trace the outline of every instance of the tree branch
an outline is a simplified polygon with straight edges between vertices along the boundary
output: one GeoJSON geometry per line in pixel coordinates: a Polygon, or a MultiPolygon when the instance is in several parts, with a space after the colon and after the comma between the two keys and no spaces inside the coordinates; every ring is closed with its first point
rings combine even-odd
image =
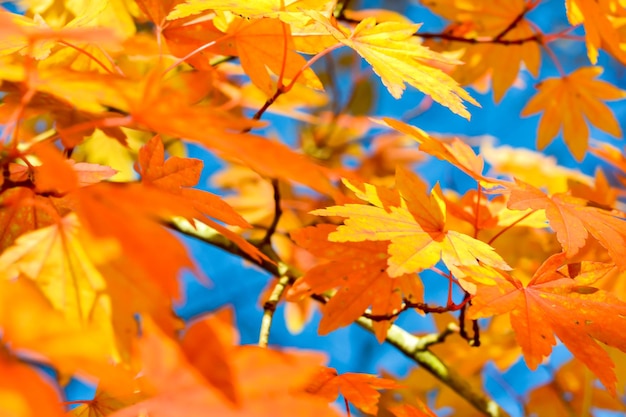
{"type": "Polygon", "coordinates": [[[258,345],[261,347],[267,347],[269,342],[269,336],[274,313],[279,302],[286,289],[294,282],[293,278],[286,275],[281,276],[271,292],[270,296],[263,306],[264,310],[261,326],[258,345]]]}
{"type": "MultiPolygon", "coordinates": [[[[454,371],[454,369],[447,367],[443,361],[428,349],[432,342],[432,338],[429,334],[423,338],[412,335],[403,329],[393,324],[389,330],[386,339],[387,342],[398,349],[404,355],[420,365],[426,370],[461,396],[471,404],[479,411],[491,417],[503,417],[508,415],[505,411],[501,409],[497,403],[482,393],[477,391],[461,376],[454,371]]],[[[356,321],[360,326],[373,333],[373,322],[367,318],[361,317],[356,321]]]]}
{"type": "MultiPolygon", "coordinates": [[[[467,383],[465,379],[450,368],[438,357],[427,348],[436,342],[437,338],[430,335],[419,337],[412,335],[396,325],[391,325],[385,340],[407,357],[423,367],[434,376],[465,399],[479,411],[490,417],[507,417],[507,413],[499,407],[497,403],[467,383]]],[[[169,222],[167,226],[174,230],[212,245],[249,261],[271,274],[287,281],[296,279],[302,275],[298,270],[280,261],[274,263],[267,261],[253,259],[233,243],[209,227],[199,222],[196,229],[186,220],[176,218],[169,222]]],[[[356,321],[360,326],[374,334],[373,321],[365,317],[361,317],[356,321]]],[[[264,245],[260,248],[270,259],[278,259],[270,245],[264,245]]],[[[279,290],[275,287],[273,294],[284,290],[284,288],[279,290]]],[[[313,297],[319,301],[320,297],[313,297]]]]}
{"type": "Polygon", "coordinates": [[[273,235],[276,231],[278,224],[282,215],[281,198],[280,191],[280,184],[278,179],[272,179],[271,182],[273,189],[274,211],[274,215],[271,223],[267,230],[265,235],[262,240],[262,244],[267,244],[271,245],[271,239],[273,235]]]}

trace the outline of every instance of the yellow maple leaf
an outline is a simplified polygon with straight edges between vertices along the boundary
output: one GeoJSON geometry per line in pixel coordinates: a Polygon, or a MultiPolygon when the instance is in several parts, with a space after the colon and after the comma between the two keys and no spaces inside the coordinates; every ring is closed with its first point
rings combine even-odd
{"type": "Polygon", "coordinates": [[[538,84],[538,93],[533,96],[522,111],[521,116],[527,116],[544,111],[539,123],[537,145],[539,149],[545,148],[562,128],[564,141],[576,159],[582,160],[588,147],[589,130],[585,118],[593,125],[614,136],[619,137],[623,134],[621,129],[610,108],[604,104],[602,100],[617,100],[626,97],[626,92],[604,81],[594,79],[602,73],[603,69],[599,67],[583,67],[562,78],[550,78],[538,84]]]}
{"type": "MultiPolygon", "coordinates": [[[[70,214],[61,219],[58,223],[27,233],[18,238],[13,246],[4,251],[0,257],[0,270],[5,278],[12,279],[19,276],[25,276],[33,280],[46,296],[55,309],[60,310],[68,321],[80,326],[90,324],[97,327],[112,340],[114,339],[111,318],[111,302],[106,293],[106,282],[96,267],[95,262],[89,256],[84,246],[85,234],[75,214],[70,214]]],[[[103,244],[98,246],[98,256],[101,260],[117,251],[112,245],[103,244]]]]}
{"type": "Polygon", "coordinates": [[[620,24],[619,11],[624,9],[624,3],[620,0],[605,0],[601,1],[593,0],[565,0],[568,21],[573,25],[584,24],[588,58],[592,64],[596,64],[599,52],[599,48],[603,47],[609,51],[619,60],[623,63],[626,63],[626,52],[620,44],[623,43],[618,28],[620,24]]]}
{"type": "Polygon", "coordinates": [[[278,18],[289,24],[298,23],[304,26],[310,20],[303,12],[303,10],[315,10],[330,16],[334,7],[335,0],[257,0],[253,1],[237,0],[187,0],[186,2],[178,5],[167,17],[168,20],[178,19],[197,14],[208,10],[225,11],[231,12],[247,18],[259,19],[260,18],[278,18]]]}
{"type": "Polygon", "coordinates": [[[428,196],[426,190],[415,175],[404,169],[399,167],[396,176],[396,185],[400,193],[398,204],[393,204],[393,199],[386,196],[389,192],[366,183],[364,192],[344,179],[344,184],[356,193],[357,197],[373,205],[349,204],[312,211],[313,214],[325,216],[339,216],[347,218],[337,230],[329,235],[329,240],[334,242],[381,241],[390,241],[389,249],[388,270],[389,276],[394,277],[431,268],[441,260],[450,269],[456,271],[458,265],[479,265],[479,261],[483,264],[506,270],[511,269],[502,258],[487,244],[462,233],[447,229],[446,224],[446,209],[441,190],[437,184],[428,196]]]}
{"type": "Polygon", "coordinates": [[[453,112],[468,119],[470,115],[463,103],[463,99],[479,107],[477,102],[449,76],[441,70],[430,65],[430,61],[451,65],[461,64],[461,62],[444,56],[424,46],[413,36],[421,25],[398,22],[387,22],[377,23],[374,17],[366,18],[357,25],[352,32],[346,28],[334,24],[327,18],[318,12],[310,11],[306,13],[325,27],[328,32],[340,42],[353,49],[373,67],[374,72],[380,76],[383,83],[394,98],[400,98],[407,83],[433,98],[437,102],[447,107],[453,112]]]}

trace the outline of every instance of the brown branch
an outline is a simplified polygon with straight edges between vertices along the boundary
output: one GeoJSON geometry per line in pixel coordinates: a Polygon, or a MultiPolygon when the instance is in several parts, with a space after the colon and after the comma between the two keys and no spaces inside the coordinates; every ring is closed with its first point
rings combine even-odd
{"type": "Polygon", "coordinates": [[[533,35],[517,39],[497,39],[494,37],[489,37],[467,38],[450,34],[445,32],[439,33],[433,33],[425,32],[423,33],[416,33],[415,36],[421,37],[427,39],[440,39],[460,42],[472,44],[483,44],[487,43],[503,45],[507,46],[512,45],[520,45],[529,42],[535,42],[542,43],[543,37],[544,37],[540,32],[533,35]]]}
{"type": "Polygon", "coordinates": [[[403,302],[401,307],[390,314],[376,315],[369,313],[364,313],[363,317],[367,318],[373,321],[383,321],[390,320],[398,316],[403,312],[413,308],[419,309],[426,314],[433,313],[440,314],[448,312],[457,311],[461,310],[465,306],[469,299],[467,297],[459,304],[455,304],[453,303],[447,306],[433,306],[426,303],[418,302],[412,302],[406,299],[403,302]]]}
{"type": "Polygon", "coordinates": [[[533,8],[528,5],[525,6],[523,11],[522,11],[507,27],[492,39],[496,41],[500,40],[520,23],[528,12],[533,8]]]}
{"type": "MultiPolygon", "coordinates": [[[[434,343],[431,334],[421,338],[411,334],[396,325],[392,325],[387,333],[386,342],[398,349],[401,353],[421,366],[446,385],[455,391],[481,412],[490,417],[504,417],[509,416],[497,403],[469,384],[465,379],[450,368],[438,357],[427,348],[434,343]]],[[[196,227],[192,226],[189,222],[183,219],[173,219],[167,225],[174,230],[222,249],[232,254],[248,260],[274,276],[283,277],[294,280],[302,275],[298,270],[289,266],[278,260],[273,263],[269,261],[253,259],[232,242],[222,236],[209,227],[198,222],[196,227]]],[[[374,332],[372,320],[361,316],[356,322],[372,333],[374,332]]],[[[260,249],[270,258],[276,260],[277,256],[270,246],[265,245],[260,249]]],[[[326,297],[318,295],[311,297],[321,302],[327,302],[326,297]]]]}
{"type": "Polygon", "coordinates": [[[270,225],[266,231],[265,235],[261,242],[262,245],[266,244],[270,245],[272,237],[276,231],[279,222],[282,215],[281,200],[280,189],[279,191],[280,184],[278,179],[272,179],[271,182],[273,189],[274,213],[272,221],[270,225]]]}

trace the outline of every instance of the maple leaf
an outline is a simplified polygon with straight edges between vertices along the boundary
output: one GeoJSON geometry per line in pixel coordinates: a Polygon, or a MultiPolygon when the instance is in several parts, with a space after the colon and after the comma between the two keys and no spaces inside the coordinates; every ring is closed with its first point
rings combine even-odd
{"type": "Polygon", "coordinates": [[[621,270],[626,269],[626,222],[623,213],[610,211],[590,205],[587,200],[564,194],[556,194],[552,196],[548,196],[540,190],[522,182],[518,181],[509,186],[510,195],[508,207],[512,209],[522,209],[545,210],[546,216],[564,251],[569,258],[574,257],[585,244],[590,235],[597,240],[608,252],[611,258],[621,270]]]}
{"type": "Polygon", "coordinates": [[[87,23],[102,11],[104,4],[97,2],[92,2],[83,10],[84,14],[74,19],[63,28],[55,29],[48,26],[41,17],[35,20],[0,9],[0,53],[11,53],[25,48],[37,59],[43,59],[47,57],[55,43],[59,41],[66,41],[92,42],[105,47],[115,47],[119,42],[116,35],[108,28],[85,27],[87,23]]]}
{"type": "MultiPolygon", "coordinates": [[[[67,319],[58,311],[54,309],[49,301],[33,281],[24,277],[9,280],[7,276],[0,276],[0,325],[3,343],[10,348],[10,352],[21,357],[32,358],[39,362],[52,364],[62,374],[72,374],[80,370],[104,377],[103,369],[109,369],[114,350],[110,340],[97,327],[82,325],[67,319]]],[[[8,355],[6,351],[0,356],[8,355]]]]}
{"type": "Polygon", "coordinates": [[[475,153],[470,146],[456,137],[455,136],[449,144],[432,137],[422,130],[416,127],[394,119],[388,118],[383,118],[382,123],[398,131],[408,135],[413,139],[420,143],[419,149],[424,152],[437,158],[448,162],[479,182],[483,187],[492,188],[502,182],[500,181],[483,175],[484,163],[483,158],[475,153]]]}
{"type": "Polygon", "coordinates": [[[381,394],[376,390],[383,389],[390,389],[402,387],[394,381],[368,374],[352,373],[346,373],[339,375],[335,369],[326,367],[320,367],[317,374],[313,377],[311,382],[305,390],[307,392],[323,398],[329,402],[335,401],[340,393],[347,400],[364,413],[376,415],[378,411],[378,400],[381,394]]]}
{"type": "MultiPolygon", "coordinates": [[[[391,315],[401,307],[403,302],[402,293],[408,299],[418,302],[423,301],[423,288],[420,279],[410,273],[393,278],[387,273],[387,242],[328,242],[328,236],[335,231],[336,225],[320,225],[294,231],[290,235],[298,245],[320,258],[329,260],[308,270],[303,277],[296,282],[288,294],[289,299],[298,299],[305,295],[320,294],[334,288],[339,288],[333,297],[322,308],[323,317],[319,325],[319,334],[326,334],[333,330],[350,324],[363,314],[368,307],[372,307],[371,313],[377,315],[391,315]]],[[[382,343],[392,322],[392,319],[374,322],[376,338],[382,343]]]]}
{"type": "MultiPolygon", "coordinates": [[[[75,210],[82,224],[91,235],[98,239],[110,239],[119,245],[120,260],[126,264],[125,276],[137,282],[144,280],[155,283],[167,297],[180,298],[178,275],[182,268],[197,271],[185,247],[177,238],[164,228],[163,224],[173,217],[179,216],[191,220],[197,215],[197,211],[189,204],[177,198],[173,198],[172,194],[144,184],[125,184],[100,183],[78,189],[70,195],[75,202],[75,210]]],[[[116,259],[108,261],[116,263],[116,259]]]]}
{"type": "Polygon", "coordinates": [[[184,2],[184,0],[137,0],[137,4],[144,14],[160,29],[166,28],[168,22],[166,20],[169,13],[178,5],[184,2]]]}
{"type": "Polygon", "coordinates": [[[530,38],[536,35],[536,28],[523,16],[531,9],[527,0],[512,0],[501,2],[494,2],[490,0],[476,0],[469,4],[465,1],[453,0],[421,0],[425,5],[437,14],[454,22],[443,31],[451,36],[472,39],[492,39],[496,38],[503,42],[479,42],[472,44],[465,42],[443,40],[429,45],[438,50],[459,51],[459,60],[466,64],[454,68],[451,74],[462,86],[478,82],[487,75],[491,76],[495,102],[500,101],[516,79],[522,64],[537,78],[539,71],[541,55],[539,37],[534,41],[527,41],[520,44],[504,44],[510,41],[530,38]]]}
{"type": "MultiPolygon", "coordinates": [[[[249,21],[238,16],[228,20],[220,18],[180,26],[172,25],[164,32],[166,39],[171,40],[171,48],[178,56],[186,56],[191,52],[201,47],[207,52],[224,56],[238,56],[243,69],[254,85],[264,92],[267,97],[271,97],[276,91],[277,86],[271,75],[272,73],[283,77],[285,81],[300,75],[297,81],[312,88],[323,90],[322,84],[312,70],[308,68],[299,74],[306,64],[306,60],[296,52],[289,26],[275,18],[254,19],[249,21]],[[213,46],[203,47],[208,44],[213,46]]],[[[206,59],[199,56],[189,60],[194,65],[205,65],[206,59]]]]}
{"type": "Polygon", "coordinates": [[[166,160],[164,147],[160,136],[155,136],[140,149],[138,160],[139,166],[138,171],[144,183],[179,196],[188,201],[199,211],[226,223],[245,228],[252,227],[238,213],[218,196],[208,192],[188,188],[195,186],[199,182],[202,169],[204,164],[202,160],[190,158],[184,158],[173,156],[166,160]]]}
{"type": "Polygon", "coordinates": [[[623,63],[626,63],[626,53],[621,46],[622,41],[615,22],[619,20],[618,10],[623,10],[624,4],[619,0],[608,0],[600,3],[590,0],[565,0],[568,21],[574,26],[583,23],[585,30],[587,53],[589,60],[592,64],[596,64],[600,47],[603,46],[623,63]]]}
{"type": "Polygon", "coordinates": [[[393,277],[412,272],[417,272],[434,267],[441,259],[450,270],[459,265],[477,265],[481,263],[504,269],[511,269],[503,259],[487,244],[462,233],[447,229],[445,204],[439,186],[435,186],[428,196],[423,185],[416,179],[415,175],[398,166],[396,177],[396,186],[399,192],[401,204],[390,205],[380,200],[380,193],[373,185],[365,184],[365,192],[344,180],[344,184],[356,193],[358,198],[373,205],[349,204],[313,211],[315,215],[348,217],[342,226],[329,235],[329,240],[338,242],[372,240],[390,241],[387,273],[393,277]]]}
{"type": "Polygon", "coordinates": [[[336,196],[337,192],[330,182],[328,170],[284,145],[256,135],[232,133],[235,131],[262,126],[262,123],[254,120],[234,117],[211,106],[193,106],[182,100],[178,91],[163,85],[159,73],[153,73],[146,81],[143,95],[128,97],[132,115],[135,122],[157,132],[170,135],[199,143],[220,154],[223,158],[240,162],[264,176],[298,182],[324,194],[336,196]]]}
{"type": "Polygon", "coordinates": [[[389,407],[388,410],[396,417],[436,417],[436,414],[431,410],[425,404],[420,401],[420,403],[417,407],[409,404],[404,404],[399,406],[389,407]]]}
{"type": "MultiPolygon", "coordinates": [[[[80,326],[88,324],[100,330],[104,338],[110,341],[109,346],[113,346],[114,340],[111,318],[110,300],[106,293],[106,284],[85,247],[86,239],[75,214],[71,213],[55,224],[24,234],[17,239],[14,245],[5,250],[0,257],[0,269],[9,277],[27,276],[39,286],[55,308],[62,312],[68,321],[72,321],[80,326]]],[[[98,256],[102,260],[106,259],[107,246],[100,243],[98,256]]],[[[108,247],[109,252],[117,250],[113,247],[108,247]]]]}
{"type": "Polygon", "coordinates": [[[65,415],[61,406],[61,397],[59,391],[55,389],[50,381],[39,372],[2,352],[0,356],[0,389],[2,401],[0,401],[0,415],[14,417],[28,417],[38,415],[44,415],[52,417],[61,417],[65,415]]]}
{"type": "Polygon", "coordinates": [[[527,406],[529,411],[541,415],[549,414],[558,415],[566,415],[572,410],[578,415],[589,415],[591,406],[595,409],[606,409],[618,412],[624,412],[624,403],[618,398],[612,397],[606,390],[595,384],[595,380],[590,373],[578,360],[574,358],[559,368],[554,375],[554,379],[548,383],[536,388],[529,393],[527,406]]]}
{"type": "MultiPolygon", "coordinates": [[[[185,356],[176,342],[168,338],[148,321],[144,329],[144,333],[138,343],[143,363],[142,375],[153,385],[155,394],[146,400],[113,413],[111,417],[136,417],[139,412],[149,412],[151,416],[157,417],[186,415],[191,417],[207,415],[206,413],[227,417],[240,417],[252,415],[263,417],[285,417],[293,415],[293,410],[299,410],[305,417],[337,417],[337,413],[330,408],[326,402],[305,392],[305,388],[323,360],[323,355],[311,353],[287,353],[251,346],[234,347],[229,353],[228,358],[233,370],[235,384],[241,399],[239,406],[235,407],[203,380],[194,366],[185,356]]],[[[214,338],[212,343],[219,343],[214,338]]]]}
{"type": "Polygon", "coordinates": [[[618,100],[626,97],[626,91],[621,90],[609,83],[594,79],[602,73],[603,69],[599,67],[582,67],[564,77],[547,79],[537,85],[539,92],[531,98],[521,113],[523,117],[544,111],[538,126],[537,148],[544,149],[558,133],[562,129],[564,141],[577,160],[582,160],[588,147],[589,130],[585,118],[593,125],[614,136],[621,137],[622,131],[611,110],[601,100],[618,100]]]}
{"type": "Polygon", "coordinates": [[[53,224],[56,220],[54,215],[57,213],[61,216],[67,214],[67,208],[58,207],[55,203],[54,199],[48,196],[41,196],[36,194],[31,188],[21,187],[13,187],[8,189],[0,194],[0,250],[4,250],[8,247],[12,245],[17,238],[24,233],[53,224]]]}
{"type": "Polygon", "coordinates": [[[241,400],[234,382],[233,368],[228,357],[230,345],[223,342],[227,339],[223,337],[224,329],[233,325],[226,323],[217,316],[210,315],[202,320],[196,321],[189,327],[181,341],[181,346],[185,356],[195,367],[210,385],[221,392],[229,400],[236,404],[241,400]]]}
{"type": "Polygon", "coordinates": [[[614,395],[616,379],[611,359],[597,341],[626,351],[626,336],[621,331],[626,321],[626,304],[610,293],[591,286],[613,269],[613,265],[596,262],[582,262],[579,273],[574,276],[569,276],[567,266],[561,267],[567,259],[563,252],[549,257],[526,285],[506,272],[488,268],[489,273],[475,271],[475,267],[460,267],[466,274],[466,279],[473,280],[478,285],[468,314],[472,320],[510,312],[511,324],[529,367],[534,370],[551,351],[556,342],[554,335],[599,378],[603,385],[614,395]]]}
{"type": "Polygon", "coordinates": [[[383,22],[377,24],[375,18],[367,18],[360,22],[352,32],[345,28],[335,25],[327,18],[319,13],[307,10],[307,14],[326,28],[328,32],[340,42],[353,49],[369,63],[380,77],[383,83],[394,98],[399,98],[402,94],[407,83],[433,98],[437,102],[447,107],[453,112],[469,119],[470,115],[461,100],[465,100],[479,107],[479,104],[449,76],[439,69],[429,65],[429,61],[454,65],[461,62],[443,56],[419,44],[413,36],[420,25],[416,25],[399,22],[383,22]]]}
{"type": "Polygon", "coordinates": [[[175,9],[168,17],[168,19],[178,19],[209,10],[224,11],[230,11],[248,18],[256,19],[267,18],[278,18],[290,24],[297,24],[303,26],[310,23],[304,11],[311,10],[317,11],[325,15],[330,16],[334,8],[336,0],[257,0],[253,2],[238,0],[186,0],[185,3],[179,4],[175,9]]]}
{"type": "MultiPolygon", "coordinates": [[[[200,179],[203,163],[200,159],[184,158],[173,156],[164,161],[165,154],[163,144],[159,136],[154,136],[139,152],[139,172],[142,176],[142,182],[146,184],[168,192],[180,197],[201,213],[211,216],[228,224],[246,228],[251,228],[250,224],[229,205],[219,197],[209,192],[188,188],[197,184],[200,179]]],[[[246,253],[254,259],[269,259],[254,246],[240,236],[205,216],[203,222],[235,243],[246,253]]]]}
{"type": "Polygon", "coordinates": [[[479,153],[494,171],[503,174],[508,174],[517,179],[537,187],[544,187],[550,194],[562,192],[566,192],[572,182],[591,184],[591,178],[577,170],[558,165],[556,158],[542,153],[525,148],[506,146],[495,146],[492,139],[482,141],[479,153]]]}

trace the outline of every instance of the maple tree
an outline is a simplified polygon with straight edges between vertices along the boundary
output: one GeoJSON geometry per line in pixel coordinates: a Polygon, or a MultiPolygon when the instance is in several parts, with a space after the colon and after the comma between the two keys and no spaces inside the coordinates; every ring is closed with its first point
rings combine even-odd
{"type": "Polygon", "coordinates": [[[353,412],[383,416],[435,416],[441,407],[451,407],[456,415],[588,415],[601,409],[626,411],[626,286],[626,157],[600,131],[620,139],[624,133],[608,102],[626,98],[626,91],[602,76],[604,70],[626,65],[626,1],[563,0],[559,6],[566,22],[548,27],[534,13],[556,4],[540,0],[425,0],[409,18],[382,1],[379,9],[348,0],[214,0],[54,1],[20,0],[11,10],[0,9],[0,124],[0,416],[337,416],[353,412]],[[241,344],[231,308],[223,308],[187,322],[173,312],[186,295],[181,274],[188,270],[202,283],[211,281],[180,239],[184,235],[219,248],[266,273],[269,288],[261,296],[258,346],[241,344]],[[294,333],[309,325],[313,310],[322,316],[317,330],[324,335],[355,322],[409,358],[415,366],[406,377],[336,371],[322,353],[272,346],[271,328],[278,305],[294,333]],[[558,165],[554,158],[529,149],[494,145],[493,139],[442,135],[420,129],[421,117],[445,107],[447,118],[468,118],[493,97],[495,112],[513,89],[533,78],[533,91],[517,108],[523,118],[539,114],[535,147],[560,146],[576,160],[572,167],[558,165]],[[497,403],[480,383],[489,365],[505,371],[521,359],[532,370],[549,366],[549,382],[515,395],[514,405],[497,403]],[[371,103],[380,82],[380,92],[399,100],[408,88],[422,94],[418,105],[404,116],[382,117],[371,103]],[[203,160],[186,156],[186,143],[213,153],[223,166],[209,173],[219,195],[202,189],[203,160]],[[423,167],[436,159],[446,172],[459,171],[468,188],[429,179],[423,167]],[[436,331],[411,334],[394,322],[407,316],[422,323],[436,322],[436,331]],[[94,396],[68,399],[65,388],[74,379],[95,387],[94,396]],[[571,359],[559,368],[548,362],[557,343],[571,353],[571,359]],[[587,55],[571,62],[572,51],[561,45],[582,44],[587,55]],[[297,138],[275,132],[282,123],[296,125],[297,138]],[[434,14],[446,26],[440,31],[427,27],[434,14]],[[342,395],[345,409],[333,403],[342,395]]]}

